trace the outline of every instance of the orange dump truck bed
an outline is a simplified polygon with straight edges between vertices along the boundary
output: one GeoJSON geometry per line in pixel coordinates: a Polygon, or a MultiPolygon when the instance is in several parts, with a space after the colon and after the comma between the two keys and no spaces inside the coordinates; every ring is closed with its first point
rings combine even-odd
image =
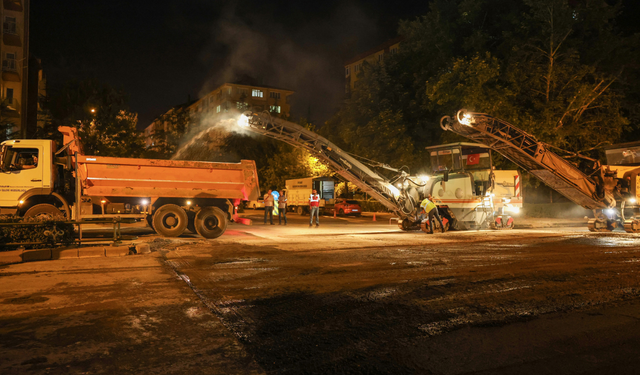
{"type": "Polygon", "coordinates": [[[255,200],[260,195],[255,161],[243,160],[239,163],[229,163],[165,160],[124,158],[78,155],[78,166],[83,188],[83,195],[96,196],[139,197],[213,198],[255,200]]]}

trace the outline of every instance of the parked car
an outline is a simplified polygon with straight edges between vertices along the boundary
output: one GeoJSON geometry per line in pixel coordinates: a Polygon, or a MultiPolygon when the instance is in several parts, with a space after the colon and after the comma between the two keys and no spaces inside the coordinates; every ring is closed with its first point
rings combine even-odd
{"type": "Polygon", "coordinates": [[[257,199],[259,200],[248,201],[246,205],[247,208],[251,208],[255,210],[260,208],[264,208],[265,207],[263,199],[257,199]]]}
{"type": "Polygon", "coordinates": [[[335,200],[334,209],[338,215],[350,215],[361,216],[362,209],[358,201],[339,198],[335,200]]]}

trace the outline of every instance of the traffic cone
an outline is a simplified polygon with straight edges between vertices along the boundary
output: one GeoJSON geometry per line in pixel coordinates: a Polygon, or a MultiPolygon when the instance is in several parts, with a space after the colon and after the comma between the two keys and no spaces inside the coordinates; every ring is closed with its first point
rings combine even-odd
{"type": "Polygon", "coordinates": [[[373,220],[371,220],[375,222],[376,220],[376,213],[374,212],[373,216],[373,220]]]}

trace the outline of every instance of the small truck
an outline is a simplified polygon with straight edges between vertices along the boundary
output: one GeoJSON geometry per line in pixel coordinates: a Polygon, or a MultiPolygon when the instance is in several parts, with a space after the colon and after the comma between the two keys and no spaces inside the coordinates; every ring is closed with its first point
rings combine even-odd
{"type": "Polygon", "coordinates": [[[143,226],[150,226],[158,233],[167,237],[177,237],[187,229],[206,238],[215,238],[223,234],[238,205],[242,200],[255,200],[260,195],[255,161],[243,160],[239,163],[227,163],[107,157],[84,155],[76,128],[60,127],[59,131],[64,135],[62,148],[57,149],[55,141],[39,139],[3,141],[0,151],[0,214],[11,214],[19,217],[60,216],[80,222],[113,218],[127,219],[143,226]]]}
{"type": "Polygon", "coordinates": [[[308,177],[306,178],[286,180],[286,191],[289,210],[294,211],[301,215],[309,213],[309,198],[314,188],[320,196],[320,200],[319,204],[321,213],[324,210],[326,205],[333,205],[335,191],[333,178],[329,177],[308,177]]]}

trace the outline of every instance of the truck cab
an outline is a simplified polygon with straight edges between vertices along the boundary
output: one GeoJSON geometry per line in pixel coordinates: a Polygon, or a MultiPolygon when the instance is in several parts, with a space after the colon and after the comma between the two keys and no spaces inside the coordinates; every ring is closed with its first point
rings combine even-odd
{"type": "Polygon", "coordinates": [[[53,190],[54,178],[52,158],[53,156],[54,142],[49,140],[10,140],[2,143],[0,150],[0,214],[15,214],[19,209],[20,205],[26,201],[29,197],[37,195],[49,195],[53,190]]]}

